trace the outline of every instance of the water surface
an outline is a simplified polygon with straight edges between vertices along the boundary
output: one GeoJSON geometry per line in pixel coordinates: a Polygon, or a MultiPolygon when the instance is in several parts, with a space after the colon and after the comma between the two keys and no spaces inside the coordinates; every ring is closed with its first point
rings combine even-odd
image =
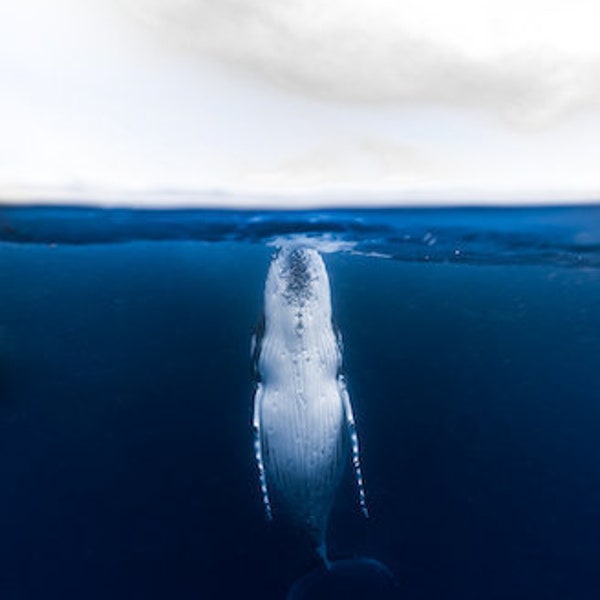
{"type": "Polygon", "coordinates": [[[272,252],[280,239],[299,234],[322,248],[332,284],[335,318],[344,336],[346,372],[360,433],[371,520],[361,518],[349,471],[338,497],[329,536],[334,557],[370,556],[387,564],[397,575],[400,599],[597,598],[600,593],[600,332],[600,207],[559,209],[260,212],[202,211],[139,211],[68,208],[1,208],[0,214],[0,594],[7,599],[283,598],[291,583],[311,567],[310,559],[282,531],[265,523],[253,457],[250,421],[252,389],[249,350],[251,333],[261,311],[264,280],[272,252]]]}

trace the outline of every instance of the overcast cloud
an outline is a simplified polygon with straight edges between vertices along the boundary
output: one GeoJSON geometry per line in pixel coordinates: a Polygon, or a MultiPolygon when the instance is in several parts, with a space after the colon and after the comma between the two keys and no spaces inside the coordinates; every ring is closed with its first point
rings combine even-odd
{"type": "Polygon", "coordinates": [[[550,0],[455,0],[451,2],[419,0],[228,0],[124,0],[132,15],[152,28],[165,42],[202,55],[208,54],[289,90],[332,101],[398,105],[433,104],[489,110],[521,127],[543,126],[575,110],[598,107],[600,96],[600,36],[596,33],[600,17],[598,2],[550,0]]]}
{"type": "Polygon", "coordinates": [[[174,197],[178,203],[301,205],[371,199],[384,202],[591,201],[600,199],[600,47],[598,1],[517,0],[181,0],[0,0],[0,201],[63,200],[161,202],[174,197]]]}

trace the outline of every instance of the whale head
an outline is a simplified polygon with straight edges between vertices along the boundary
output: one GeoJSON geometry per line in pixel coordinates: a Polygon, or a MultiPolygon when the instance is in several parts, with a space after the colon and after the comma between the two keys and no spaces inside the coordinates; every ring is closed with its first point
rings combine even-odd
{"type": "Polygon", "coordinates": [[[317,337],[325,332],[333,331],[330,287],[328,275],[321,255],[315,249],[299,246],[279,248],[270,266],[265,287],[265,307],[266,327],[270,330],[270,334],[279,337],[288,349],[296,348],[300,341],[310,339],[317,343],[317,337]]]}

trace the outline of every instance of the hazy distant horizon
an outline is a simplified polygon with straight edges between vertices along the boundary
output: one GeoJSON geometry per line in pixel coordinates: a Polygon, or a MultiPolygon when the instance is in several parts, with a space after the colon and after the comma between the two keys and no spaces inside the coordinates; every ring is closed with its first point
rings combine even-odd
{"type": "Polygon", "coordinates": [[[494,207],[591,205],[600,204],[600,192],[586,191],[575,192],[571,191],[493,190],[457,189],[449,190],[422,189],[381,191],[361,189],[349,190],[331,189],[261,190],[193,189],[162,188],[156,189],[118,189],[114,188],[74,186],[63,188],[17,186],[7,187],[0,189],[0,206],[39,205],[72,205],[105,207],[164,208],[299,209],[338,208],[390,208],[484,206],[494,207]]]}

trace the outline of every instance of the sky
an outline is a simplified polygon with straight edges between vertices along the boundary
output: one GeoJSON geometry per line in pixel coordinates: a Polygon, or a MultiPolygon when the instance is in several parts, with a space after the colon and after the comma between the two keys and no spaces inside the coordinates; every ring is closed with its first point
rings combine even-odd
{"type": "Polygon", "coordinates": [[[598,201],[600,197],[600,6],[597,0],[368,0],[0,0],[0,202],[57,201],[154,205],[175,204],[295,206],[342,203],[413,204],[517,203],[598,201]]]}

